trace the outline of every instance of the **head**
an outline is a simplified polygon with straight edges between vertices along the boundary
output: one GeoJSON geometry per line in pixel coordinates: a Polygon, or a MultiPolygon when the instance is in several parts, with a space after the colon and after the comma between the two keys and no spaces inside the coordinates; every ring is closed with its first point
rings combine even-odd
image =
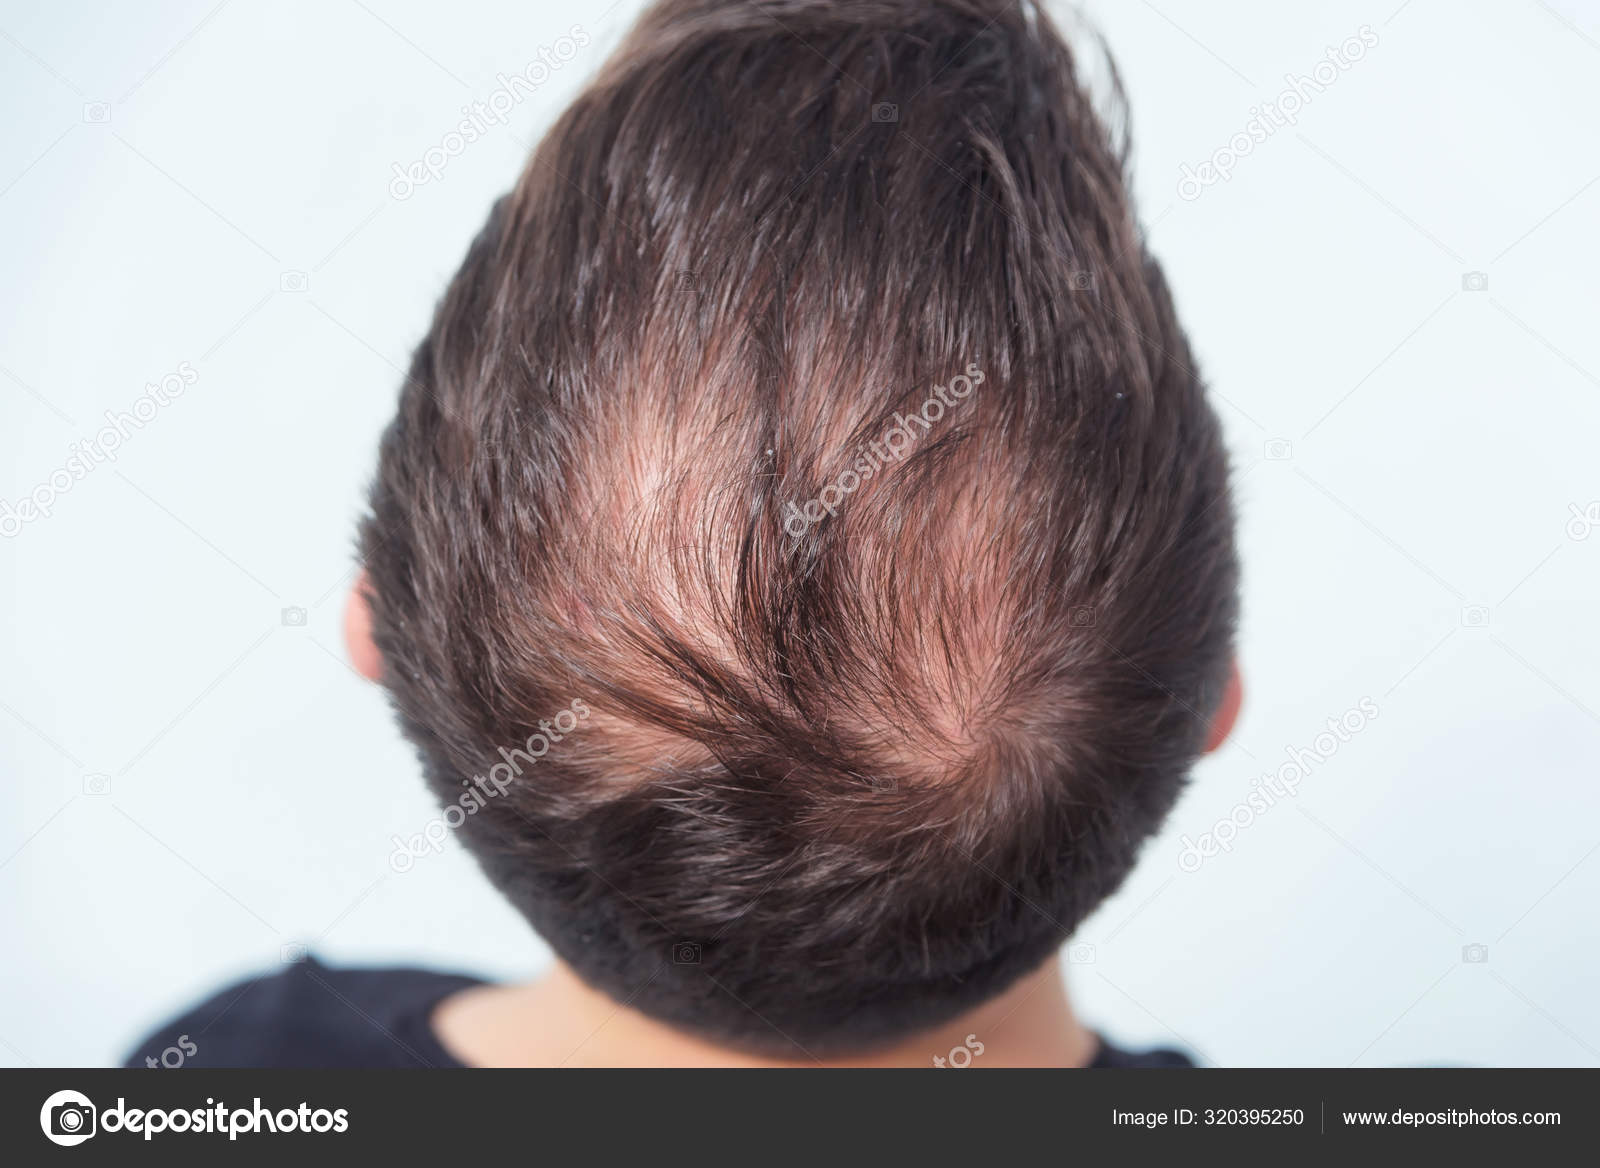
{"type": "Polygon", "coordinates": [[[1147,254],[1126,196],[1124,153],[1082,91],[1074,57],[1044,14],[1016,0],[662,0],[551,130],[474,242],[415,357],[380,453],[351,624],[358,665],[382,681],[457,834],[493,882],[580,977],[659,1020],[752,1052],[856,1053],[955,1018],[1039,966],[1118,885],[1179,794],[1192,763],[1231,723],[1237,576],[1225,449],[1160,272],[1147,254]]]}

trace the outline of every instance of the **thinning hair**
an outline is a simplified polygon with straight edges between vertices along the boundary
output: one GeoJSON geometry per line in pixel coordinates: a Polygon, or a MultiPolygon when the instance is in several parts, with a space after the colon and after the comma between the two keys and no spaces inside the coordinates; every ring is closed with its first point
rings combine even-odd
{"type": "Polygon", "coordinates": [[[1124,146],[1098,116],[1065,40],[1035,4],[1004,0],[661,0],[541,141],[513,190],[495,205],[417,349],[382,451],[361,541],[385,683],[431,784],[491,880],[583,979],[650,1015],[730,1045],[792,1055],[864,1050],[952,1018],[1036,968],[1122,880],[1174,801],[1202,744],[1230,671],[1238,589],[1226,452],[1183,333],[1128,203],[1124,146]]]}

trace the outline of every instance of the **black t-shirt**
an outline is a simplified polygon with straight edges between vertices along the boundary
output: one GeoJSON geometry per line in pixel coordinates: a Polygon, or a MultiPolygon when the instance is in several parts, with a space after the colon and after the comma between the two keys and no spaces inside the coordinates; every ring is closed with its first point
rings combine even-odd
{"type": "MultiPolygon", "coordinates": [[[[237,983],[156,1030],[131,1052],[125,1066],[264,1067],[460,1068],[464,1065],[444,1048],[430,1026],[436,1004],[455,992],[484,983],[479,979],[418,969],[332,969],[308,957],[277,974],[237,983]]],[[[1194,1065],[1184,1054],[1167,1048],[1138,1053],[1121,1050],[1101,1038],[1091,1068],[1182,1067],[1194,1065]]]]}

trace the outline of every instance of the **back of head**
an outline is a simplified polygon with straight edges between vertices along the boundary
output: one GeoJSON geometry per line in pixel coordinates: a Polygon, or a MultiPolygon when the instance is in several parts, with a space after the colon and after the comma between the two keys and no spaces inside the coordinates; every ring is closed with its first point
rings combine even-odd
{"type": "Polygon", "coordinates": [[[745,1049],[847,1053],[948,1020],[1035,968],[1120,881],[1175,799],[1228,679],[1237,598],[1232,518],[1220,431],[1127,202],[1122,155],[1082,92],[1070,51],[1043,13],[1015,0],[663,0],[549,133],[472,247],[415,359],[383,451],[362,542],[385,681],[432,784],[489,876],[580,976],[653,1016],[745,1049]]]}

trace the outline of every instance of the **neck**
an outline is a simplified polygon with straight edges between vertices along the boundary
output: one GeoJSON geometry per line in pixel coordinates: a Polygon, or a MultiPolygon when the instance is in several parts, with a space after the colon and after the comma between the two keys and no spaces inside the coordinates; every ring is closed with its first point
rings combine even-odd
{"type": "Polygon", "coordinates": [[[944,1025],[864,1055],[825,1060],[812,1057],[796,1044],[789,1057],[762,1057],[734,1051],[667,1026],[588,987],[562,962],[537,981],[516,985],[478,987],[449,997],[436,1010],[432,1023],[443,1044],[462,1062],[479,1066],[781,1067],[786,1066],[922,1067],[951,1066],[996,1067],[1083,1066],[1093,1058],[1098,1040],[1074,1016],[1057,959],[1053,958],[1000,995],[944,1025]]]}

